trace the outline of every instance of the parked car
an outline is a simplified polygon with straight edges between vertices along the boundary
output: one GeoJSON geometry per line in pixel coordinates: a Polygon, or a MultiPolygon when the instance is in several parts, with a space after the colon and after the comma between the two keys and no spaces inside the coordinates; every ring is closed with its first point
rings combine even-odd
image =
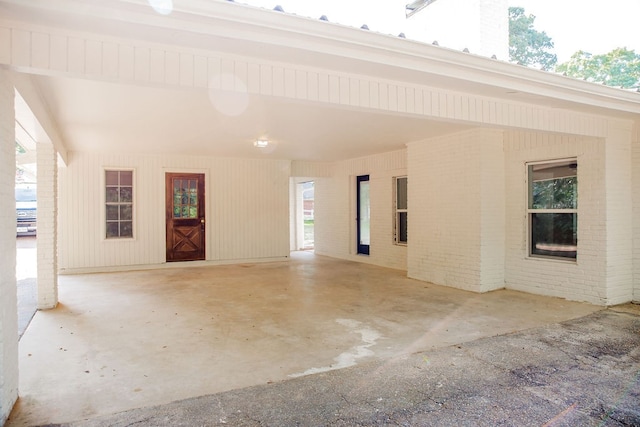
{"type": "Polygon", "coordinates": [[[37,192],[35,184],[16,184],[15,190],[17,225],[17,236],[32,235],[36,235],[37,221],[37,192]]]}

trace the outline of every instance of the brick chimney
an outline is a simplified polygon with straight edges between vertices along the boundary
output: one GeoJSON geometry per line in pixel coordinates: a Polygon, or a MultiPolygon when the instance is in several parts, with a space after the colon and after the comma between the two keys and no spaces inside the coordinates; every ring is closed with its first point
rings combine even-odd
{"type": "Polygon", "coordinates": [[[440,46],[461,50],[467,48],[471,53],[489,57],[494,55],[500,60],[508,60],[508,45],[509,41],[508,26],[508,0],[437,0],[407,20],[408,27],[407,32],[411,38],[430,43],[436,40],[440,46]]]}

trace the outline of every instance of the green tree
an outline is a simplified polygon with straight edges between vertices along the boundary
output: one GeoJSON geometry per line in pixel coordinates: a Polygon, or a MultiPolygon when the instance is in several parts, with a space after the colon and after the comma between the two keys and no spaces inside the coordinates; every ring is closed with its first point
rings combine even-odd
{"type": "Polygon", "coordinates": [[[509,7],[509,55],[511,61],[523,65],[542,69],[548,71],[553,70],[557,62],[557,56],[550,51],[555,47],[552,39],[543,31],[537,31],[534,27],[535,16],[530,14],[526,15],[523,7],[509,7]]]}
{"type": "Polygon", "coordinates": [[[595,55],[581,50],[572,55],[569,61],[559,65],[556,71],[571,77],[583,79],[592,82],[601,83],[606,85],[627,88],[640,88],[640,54],[635,53],[635,51],[624,48],[617,48],[608,53],[600,55],[595,55]]]}

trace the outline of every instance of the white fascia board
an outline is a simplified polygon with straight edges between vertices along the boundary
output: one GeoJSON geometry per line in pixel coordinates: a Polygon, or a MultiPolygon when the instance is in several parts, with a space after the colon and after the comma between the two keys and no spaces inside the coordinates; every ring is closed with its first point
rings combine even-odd
{"type": "MultiPolygon", "coordinates": [[[[227,1],[191,0],[179,4],[181,8],[174,12],[227,21],[231,25],[224,25],[225,33],[219,36],[232,37],[250,42],[297,49],[371,63],[375,63],[387,67],[409,69],[430,75],[438,75],[448,80],[455,79],[500,89],[493,96],[503,97],[510,92],[520,92],[568,101],[588,104],[591,108],[595,105],[640,115],[640,93],[604,86],[514,64],[394,36],[342,25],[227,1]],[[393,63],[388,63],[391,55],[393,63]]],[[[149,6],[145,0],[121,0],[128,3],[149,6]]],[[[211,27],[207,21],[206,31],[211,31],[211,27]]]]}
{"type": "Polygon", "coordinates": [[[398,80],[406,76],[408,83],[421,84],[452,90],[467,90],[498,98],[527,102],[526,95],[545,98],[545,102],[556,100],[600,109],[614,115],[618,112],[634,115],[640,114],[640,93],[599,85],[472,54],[352,27],[222,0],[186,0],[174,2],[175,10],[167,16],[156,14],[146,0],[114,0],[107,2],[96,0],[30,0],[26,6],[24,0],[0,0],[0,6],[26,11],[28,16],[50,20],[44,24],[55,24],[56,20],[68,30],[101,31],[112,36],[167,44],[196,49],[210,48],[212,52],[236,53],[240,55],[262,55],[263,59],[286,60],[292,64],[296,63],[295,53],[305,58],[305,65],[339,71],[369,75],[377,78],[398,80]],[[118,33],[108,33],[110,27],[118,33]]]}

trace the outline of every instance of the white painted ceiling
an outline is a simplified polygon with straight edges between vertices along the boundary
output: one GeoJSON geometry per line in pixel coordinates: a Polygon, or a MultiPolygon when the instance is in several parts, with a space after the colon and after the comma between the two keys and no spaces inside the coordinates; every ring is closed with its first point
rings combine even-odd
{"type": "MultiPolygon", "coordinates": [[[[225,1],[185,0],[171,16],[161,17],[152,13],[146,0],[57,0],[53,2],[46,0],[0,0],[0,18],[54,27],[61,31],[94,32],[103,36],[181,48],[196,49],[222,54],[297,65],[431,87],[492,98],[506,99],[513,103],[635,119],[640,112],[638,95],[425,44],[311,19],[240,5],[225,1]]],[[[444,122],[422,116],[351,108],[342,105],[294,101],[285,98],[173,88],[169,86],[156,87],[76,79],[53,73],[48,76],[30,75],[68,151],[164,153],[234,157],[264,157],[297,160],[334,161],[400,149],[407,143],[466,129],[465,124],[444,122]],[[273,145],[265,150],[257,150],[252,143],[259,138],[268,138],[273,145]]]]}
{"type": "Polygon", "coordinates": [[[465,129],[459,125],[432,121],[416,116],[370,112],[332,105],[323,106],[306,102],[287,101],[273,97],[190,89],[168,89],[55,77],[33,76],[35,81],[56,122],[68,151],[83,151],[158,153],[174,153],[231,157],[267,157],[280,159],[330,161],[359,157],[403,148],[405,143],[465,129]],[[272,145],[266,149],[256,149],[252,143],[258,138],[267,138],[272,145]]]}

